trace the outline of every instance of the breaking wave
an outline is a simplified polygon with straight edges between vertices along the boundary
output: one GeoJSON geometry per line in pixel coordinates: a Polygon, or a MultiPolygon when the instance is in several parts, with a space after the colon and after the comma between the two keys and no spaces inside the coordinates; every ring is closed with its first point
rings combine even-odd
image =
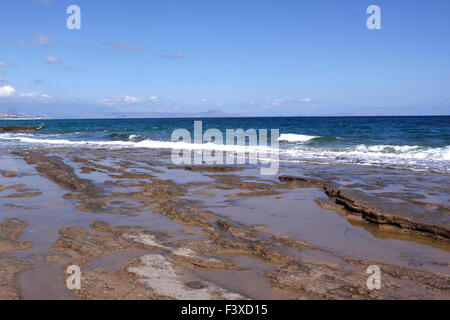
{"type": "MultiPolygon", "coordinates": [[[[368,165],[426,171],[450,172],[450,146],[442,147],[431,147],[403,145],[369,145],[363,144],[351,146],[339,147],[329,145],[319,147],[310,144],[298,143],[293,146],[289,143],[281,146],[279,152],[281,161],[290,162],[309,162],[323,164],[347,164],[368,165]]],[[[151,140],[144,136],[138,135],[129,135],[121,140],[104,141],[96,140],[89,140],[57,139],[57,135],[50,135],[18,134],[6,133],[0,135],[0,140],[8,141],[15,145],[21,144],[30,145],[45,145],[92,148],[108,148],[113,149],[124,148],[173,149],[184,150],[213,150],[229,152],[278,152],[271,147],[257,146],[224,145],[212,143],[196,144],[184,142],[178,142],[151,140]]],[[[322,137],[291,134],[283,134],[279,137],[279,141],[286,141],[305,142],[322,137]]]]}
{"type": "Polygon", "coordinates": [[[278,141],[293,142],[305,142],[309,141],[313,139],[320,138],[320,136],[312,136],[300,134],[294,134],[288,133],[290,134],[281,134],[279,138],[278,137],[278,141]]]}

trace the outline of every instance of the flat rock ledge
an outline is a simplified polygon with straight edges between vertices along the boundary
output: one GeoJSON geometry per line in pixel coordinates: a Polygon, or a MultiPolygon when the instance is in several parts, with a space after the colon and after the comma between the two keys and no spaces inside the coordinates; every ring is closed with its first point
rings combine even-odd
{"type": "MultiPolygon", "coordinates": [[[[337,209],[345,209],[346,213],[360,218],[367,222],[383,225],[387,225],[397,227],[393,230],[413,232],[439,240],[450,241],[450,226],[441,224],[428,223],[421,221],[420,215],[416,214],[414,208],[410,208],[406,205],[394,203],[389,203],[389,200],[383,201],[376,197],[372,196],[360,191],[344,189],[330,183],[303,177],[287,176],[280,176],[279,179],[282,182],[299,184],[304,186],[317,187],[321,187],[325,193],[334,203],[337,209]]],[[[441,214],[447,218],[450,216],[450,212],[444,208],[441,214]]]]}

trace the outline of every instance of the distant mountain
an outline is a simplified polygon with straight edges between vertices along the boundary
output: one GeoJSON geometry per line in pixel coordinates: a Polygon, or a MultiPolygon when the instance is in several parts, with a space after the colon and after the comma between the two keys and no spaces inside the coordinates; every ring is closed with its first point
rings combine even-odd
{"type": "Polygon", "coordinates": [[[51,117],[45,116],[34,116],[19,114],[7,112],[0,112],[0,120],[46,120],[51,119],[51,117]]]}
{"type": "Polygon", "coordinates": [[[235,117],[240,115],[232,114],[228,114],[223,111],[224,110],[216,109],[214,110],[210,110],[206,112],[192,113],[182,113],[160,112],[118,112],[107,114],[100,114],[93,116],[88,117],[90,118],[111,118],[116,119],[125,118],[200,118],[223,117],[235,117]]]}

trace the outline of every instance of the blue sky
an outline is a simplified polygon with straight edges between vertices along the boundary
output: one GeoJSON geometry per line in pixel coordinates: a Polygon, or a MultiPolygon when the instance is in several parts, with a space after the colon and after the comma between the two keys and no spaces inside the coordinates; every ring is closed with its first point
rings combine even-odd
{"type": "Polygon", "coordinates": [[[450,0],[423,1],[301,0],[290,1],[240,0],[191,1],[105,0],[3,0],[0,15],[0,110],[59,116],[90,116],[118,112],[179,112],[186,113],[220,109],[228,113],[252,116],[319,115],[356,115],[450,114],[450,0]],[[66,8],[72,4],[80,6],[82,14],[82,30],[67,30],[66,25],[66,8]],[[370,30],[366,28],[367,8],[371,3],[381,7],[381,30],[370,30]]]}

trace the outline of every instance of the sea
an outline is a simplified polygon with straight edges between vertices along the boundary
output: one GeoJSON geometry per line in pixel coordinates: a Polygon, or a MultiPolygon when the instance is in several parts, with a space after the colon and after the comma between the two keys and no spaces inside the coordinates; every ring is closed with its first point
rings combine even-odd
{"type": "MultiPolygon", "coordinates": [[[[15,125],[28,125],[45,124],[44,128],[36,132],[18,133],[6,132],[0,133],[0,149],[7,150],[22,148],[52,147],[130,149],[161,149],[180,148],[180,142],[171,141],[173,132],[178,129],[185,129],[193,134],[195,121],[201,121],[203,131],[210,129],[217,129],[225,135],[227,130],[267,129],[269,133],[273,130],[278,130],[279,134],[277,141],[280,162],[289,164],[304,163],[327,165],[345,165],[368,166],[443,173],[450,173],[450,116],[417,116],[377,117],[268,117],[224,118],[201,118],[131,119],[47,120],[25,121],[1,121],[0,126],[15,125]]],[[[221,141],[205,141],[199,144],[192,141],[184,141],[182,147],[196,149],[220,149],[221,141]]],[[[237,151],[241,146],[236,146],[237,151]]]]}

